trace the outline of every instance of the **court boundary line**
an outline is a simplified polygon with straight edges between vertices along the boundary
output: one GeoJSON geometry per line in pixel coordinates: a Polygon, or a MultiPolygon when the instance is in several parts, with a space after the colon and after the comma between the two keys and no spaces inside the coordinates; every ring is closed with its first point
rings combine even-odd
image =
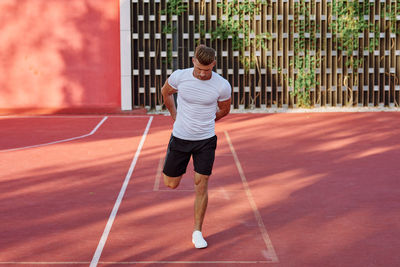
{"type": "Polygon", "coordinates": [[[260,230],[263,240],[266,245],[271,257],[271,262],[278,263],[279,261],[271,240],[266,229],[265,225],[263,221],[252,194],[242,167],[233,145],[231,141],[230,137],[226,129],[224,132],[226,137],[237,168],[243,184],[247,197],[249,201],[260,230]]]}
{"type": "Polygon", "coordinates": [[[108,220],[95,252],[91,262],[90,263],[90,267],[95,267],[98,263],[112,226],[117,214],[119,207],[121,203],[127,187],[131,178],[133,171],[135,167],[149,130],[154,116],[150,116],[149,120],[143,134],[139,144],[124,181],[118,196],[108,220]]]}
{"type": "Polygon", "coordinates": [[[91,263],[87,261],[88,262],[63,262],[59,261],[61,262],[0,262],[0,265],[8,264],[9,265],[44,265],[50,265],[48,264],[58,265],[65,264],[63,265],[70,264],[68,265],[83,264],[87,264],[91,263]]]}
{"type": "Polygon", "coordinates": [[[1,152],[8,152],[21,150],[26,149],[34,148],[51,145],[75,140],[80,139],[93,135],[108,118],[108,116],[105,116],[95,127],[90,133],[75,137],[69,138],[51,142],[40,144],[22,147],[9,149],[1,150],[0,151],[1,152]]]}
{"type": "MultiPolygon", "coordinates": [[[[75,118],[95,118],[102,117],[105,115],[42,115],[22,116],[17,116],[19,115],[11,116],[1,116],[0,114],[0,120],[5,118],[9,118],[16,119],[20,118],[24,119],[29,118],[75,118]]],[[[133,118],[131,117],[138,118],[147,118],[151,116],[147,115],[118,115],[108,114],[107,117],[126,118],[133,118]]]]}
{"type": "MultiPolygon", "coordinates": [[[[124,265],[129,264],[259,264],[274,263],[271,261],[242,261],[222,260],[220,261],[131,261],[113,262],[99,261],[98,263],[99,265],[106,264],[124,265]]],[[[65,264],[63,265],[89,264],[89,261],[85,262],[63,262],[58,262],[0,262],[0,265],[7,264],[12,265],[10,264],[17,265],[17,264],[24,265],[50,265],[48,264],[58,265],[65,264]]]]}

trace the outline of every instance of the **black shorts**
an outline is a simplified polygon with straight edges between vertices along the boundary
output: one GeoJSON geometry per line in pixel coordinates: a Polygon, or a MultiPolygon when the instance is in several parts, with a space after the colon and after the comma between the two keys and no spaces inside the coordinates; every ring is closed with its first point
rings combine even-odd
{"type": "Polygon", "coordinates": [[[185,172],[191,156],[193,156],[194,171],[200,174],[205,175],[211,175],[214,161],[215,157],[215,152],[217,144],[217,136],[212,137],[204,140],[192,141],[180,139],[171,135],[168,147],[165,161],[163,171],[164,174],[171,177],[177,177],[183,175],[185,172]]]}

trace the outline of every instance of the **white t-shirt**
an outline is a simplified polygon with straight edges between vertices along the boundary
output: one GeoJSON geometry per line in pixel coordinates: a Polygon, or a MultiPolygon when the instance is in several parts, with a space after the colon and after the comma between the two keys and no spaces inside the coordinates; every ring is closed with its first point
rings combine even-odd
{"type": "Polygon", "coordinates": [[[193,72],[194,68],[187,69],[177,70],[172,73],[168,79],[168,84],[178,91],[177,98],[177,114],[173,129],[173,136],[186,140],[203,140],[211,137],[215,135],[215,118],[218,106],[216,102],[230,99],[231,95],[231,87],[228,81],[217,73],[213,72],[210,80],[200,80],[193,76],[193,72]]]}

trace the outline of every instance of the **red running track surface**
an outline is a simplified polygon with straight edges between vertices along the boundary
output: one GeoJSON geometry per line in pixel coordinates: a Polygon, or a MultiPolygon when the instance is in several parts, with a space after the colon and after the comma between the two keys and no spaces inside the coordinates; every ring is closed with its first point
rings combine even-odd
{"type": "Polygon", "coordinates": [[[108,116],[93,135],[88,135],[105,117],[97,116],[0,117],[0,215],[0,265],[43,265],[88,266],[93,258],[124,181],[128,177],[129,182],[99,258],[98,266],[111,266],[124,264],[183,266],[261,266],[399,266],[400,229],[399,144],[400,130],[398,113],[307,113],[303,114],[232,114],[217,123],[218,146],[213,174],[210,179],[209,202],[203,231],[210,247],[197,251],[190,242],[193,223],[193,170],[191,163],[179,189],[169,190],[163,186],[160,172],[172,126],[170,116],[108,116]],[[139,145],[151,117],[152,121],[142,148],[139,145]],[[129,175],[135,155],[139,155],[133,172],[129,175]],[[39,144],[44,146],[24,148],[39,144]],[[51,144],[61,140],[68,141],[51,144]]]}

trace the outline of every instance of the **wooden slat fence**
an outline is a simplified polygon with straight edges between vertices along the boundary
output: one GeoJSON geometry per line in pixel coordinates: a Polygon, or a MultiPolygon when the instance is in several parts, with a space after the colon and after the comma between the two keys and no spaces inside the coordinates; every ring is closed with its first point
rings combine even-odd
{"type": "MultiPolygon", "coordinates": [[[[314,107],[353,107],[378,106],[397,107],[400,102],[400,0],[348,1],[316,0],[282,0],[260,1],[195,0],[191,1],[132,0],[131,7],[132,29],[132,74],[133,106],[156,110],[163,109],[160,91],[164,82],[174,69],[192,67],[191,58],[198,43],[204,43],[215,48],[217,52],[217,65],[215,70],[229,80],[232,86],[232,108],[237,110],[274,108],[283,109],[300,107],[300,95],[295,95],[296,85],[309,91],[309,106],[314,107]],[[338,31],[342,24],[353,21],[350,13],[342,14],[334,8],[344,3],[362,5],[357,14],[355,26],[366,25],[364,29],[352,35],[353,48],[349,49],[338,31]],[[239,42],[243,43],[247,40],[250,44],[242,46],[243,50],[234,46],[234,36],[215,38],[215,31],[223,21],[233,23],[238,22],[243,28],[247,27],[247,33],[238,34],[239,42]],[[252,2],[257,6],[251,11],[242,11],[238,14],[228,14],[226,9],[229,5],[240,8],[252,2]],[[171,8],[174,3],[177,14],[173,14],[171,8]],[[296,65],[297,61],[305,70],[303,71],[296,65]],[[179,7],[183,10],[180,14],[179,7]]],[[[350,30],[350,26],[342,30],[350,30]]]]}

